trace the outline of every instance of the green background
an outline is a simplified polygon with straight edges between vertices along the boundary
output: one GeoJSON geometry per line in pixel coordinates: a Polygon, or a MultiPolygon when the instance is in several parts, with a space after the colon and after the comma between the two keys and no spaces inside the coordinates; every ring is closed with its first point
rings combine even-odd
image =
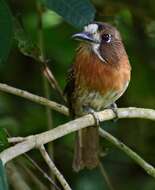
{"type": "MultiPolygon", "coordinates": [[[[151,0],[141,0],[137,1],[129,0],[91,0],[92,3],[96,9],[96,16],[95,20],[100,21],[109,22],[117,26],[122,36],[132,67],[132,78],[128,89],[121,99],[117,102],[119,107],[133,107],[155,108],[155,1],[151,0]]],[[[68,23],[60,16],[45,9],[43,14],[44,42],[46,58],[51,60],[48,64],[63,89],[66,83],[66,75],[68,67],[72,63],[77,45],[78,44],[71,39],[71,35],[79,30],[68,23]]],[[[47,120],[45,108],[28,101],[21,98],[6,94],[0,92],[0,127],[7,129],[12,136],[25,136],[42,132],[47,130],[47,120]]],[[[103,139],[101,139],[101,146],[103,150],[107,151],[107,155],[102,158],[102,162],[114,187],[114,190],[155,190],[155,180],[149,176],[137,165],[128,157],[123,153],[103,139]]],[[[0,81],[8,84],[28,91],[41,96],[45,96],[43,79],[38,62],[32,58],[23,55],[19,50],[16,43],[13,40],[11,51],[8,58],[4,63],[0,65],[0,81]]],[[[134,150],[146,160],[153,165],[155,165],[155,123],[151,121],[139,119],[125,119],[115,122],[110,121],[102,125],[109,132],[134,150]]],[[[92,171],[86,170],[79,173],[74,173],[71,166],[73,155],[74,134],[70,134],[54,142],[54,159],[56,164],[74,190],[109,190],[98,168],[92,171]]],[[[35,2],[31,1],[12,0],[7,2],[13,14],[19,17],[27,34],[32,41],[36,43],[38,42],[37,16],[35,2]]],[[[25,170],[23,165],[30,169],[39,179],[45,186],[49,187],[50,185],[36,169],[24,158],[15,159],[16,166],[20,168],[20,173],[33,190],[40,189],[34,181],[25,170]]],[[[56,112],[52,112],[53,124],[53,128],[68,121],[69,119],[56,112]]],[[[46,172],[48,169],[38,151],[34,150],[29,153],[46,172]]],[[[55,100],[61,103],[60,96],[50,88],[50,99],[55,100]]],[[[15,189],[11,184],[9,189],[15,189]]]]}

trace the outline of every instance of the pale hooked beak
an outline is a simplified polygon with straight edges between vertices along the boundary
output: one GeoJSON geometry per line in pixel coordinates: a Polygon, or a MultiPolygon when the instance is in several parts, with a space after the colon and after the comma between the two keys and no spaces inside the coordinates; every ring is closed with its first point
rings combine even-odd
{"type": "Polygon", "coordinates": [[[100,43],[94,39],[92,34],[91,34],[87,32],[80,32],[82,33],[77,33],[73,35],[72,34],[72,38],[76,40],[89,42],[96,43],[100,43]]]}

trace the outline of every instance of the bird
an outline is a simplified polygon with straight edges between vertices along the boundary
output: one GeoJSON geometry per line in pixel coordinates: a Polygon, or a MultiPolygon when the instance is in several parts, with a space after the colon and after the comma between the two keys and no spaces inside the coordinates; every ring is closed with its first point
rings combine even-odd
{"type": "MultiPolygon", "coordinates": [[[[68,103],[70,114],[73,118],[77,118],[84,115],[90,113],[92,114],[98,111],[103,110],[107,108],[116,108],[115,103],[123,94],[126,90],[130,81],[131,73],[131,66],[120,34],[117,28],[108,23],[104,22],[97,22],[95,21],[84,26],[83,30],[73,35],[72,38],[79,41],[79,45],[76,51],[74,61],[69,70],[67,78],[67,83],[64,92],[68,103]]],[[[74,155],[73,162],[73,169],[77,172],[85,168],[89,169],[93,169],[98,166],[99,162],[99,138],[98,127],[92,126],[79,130],[76,135],[74,155]]]]}

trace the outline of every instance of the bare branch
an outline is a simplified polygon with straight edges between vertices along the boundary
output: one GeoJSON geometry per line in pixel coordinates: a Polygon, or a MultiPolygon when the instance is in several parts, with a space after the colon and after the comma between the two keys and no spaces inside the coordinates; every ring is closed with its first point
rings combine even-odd
{"type": "Polygon", "coordinates": [[[23,141],[27,138],[23,137],[10,137],[12,138],[8,138],[8,142],[11,143],[18,143],[23,141]]]}
{"type": "MultiPolygon", "coordinates": [[[[34,148],[37,148],[49,142],[57,139],[66,135],[70,133],[86,127],[91,126],[95,124],[94,117],[90,114],[89,114],[69,122],[51,130],[47,131],[37,135],[26,137],[26,140],[15,145],[7,149],[0,153],[0,157],[4,164],[18,156],[34,148]]],[[[119,148],[123,151],[145,170],[149,174],[153,177],[155,177],[155,169],[151,165],[146,162],[132,150],[123,144],[118,140],[110,134],[102,129],[98,130],[102,136],[119,148]]],[[[121,118],[143,118],[153,120],[155,120],[155,110],[150,109],[138,108],[118,108],[117,113],[118,111],[118,117],[121,118]]],[[[100,112],[96,113],[101,121],[104,121],[109,120],[115,118],[115,113],[114,115],[113,111],[108,109],[100,112]]]]}
{"type": "Polygon", "coordinates": [[[15,88],[5,84],[1,83],[0,84],[0,91],[6,92],[12,94],[19,96],[34,102],[48,107],[65,115],[69,115],[68,108],[64,106],[53,101],[51,101],[43,97],[38,96],[23,90],[15,88]]]}
{"type": "MultiPolygon", "coordinates": [[[[49,68],[47,64],[47,62],[44,43],[43,26],[43,8],[42,3],[41,3],[38,1],[36,1],[36,8],[38,16],[38,44],[40,51],[40,57],[38,57],[39,61],[41,65],[41,70],[44,76],[43,79],[44,94],[47,99],[50,99],[50,95],[49,86],[47,82],[48,79],[48,81],[52,87],[53,88],[57,90],[63,99],[63,92],[62,92],[60,87],[52,72],[49,68]]],[[[46,113],[47,125],[47,129],[49,130],[53,128],[53,123],[52,112],[50,108],[48,107],[46,107],[46,113]]],[[[53,144],[51,143],[48,145],[50,152],[54,153],[54,151],[53,144]]],[[[55,177],[52,173],[51,176],[51,177],[55,182],[55,177]]],[[[55,188],[52,184],[51,189],[51,190],[55,190],[55,188]]],[[[53,154],[52,155],[54,158],[53,154]]]]}
{"type": "Polygon", "coordinates": [[[39,55],[38,59],[41,65],[41,69],[43,74],[46,78],[50,84],[52,88],[56,89],[57,91],[64,100],[64,98],[63,93],[59,85],[52,72],[49,68],[47,64],[47,61],[45,55],[44,39],[43,32],[43,22],[42,20],[43,8],[41,3],[37,1],[36,4],[36,8],[38,16],[38,44],[40,51],[40,57],[39,55]]]}
{"type": "Polygon", "coordinates": [[[114,190],[114,188],[108,175],[102,163],[100,161],[99,163],[99,168],[101,173],[104,178],[105,181],[107,185],[109,190],[114,190]]]}
{"type": "Polygon", "coordinates": [[[71,190],[71,188],[63,176],[59,171],[52,160],[51,159],[45,149],[43,145],[39,148],[39,149],[45,161],[49,167],[51,171],[57,178],[61,184],[64,189],[65,190],[71,190]]]}
{"type": "Polygon", "coordinates": [[[60,87],[52,72],[49,68],[45,62],[43,63],[42,61],[42,66],[43,66],[42,68],[42,72],[49,82],[52,88],[56,89],[57,91],[64,101],[66,101],[64,95],[63,97],[63,92],[60,87]]]}
{"type": "MultiPolygon", "coordinates": [[[[48,190],[48,189],[44,184],[39,178],[37,175],[38,175],[38,173],[33,171],[33,170],[26,165],[22,163],[24,162],[20,161],[19,160],[19,164],[18,162],[20,169],[21,167],[24,171],[29,177],[30,178],[31,178],[33,182],[37,185],[37,190],[48,190]]],[[[19,189],[21,189],[24,190],[21,188],[19,189]]],[[[17,189],[18,190],[19,188],[17,189]]]]}
{"type": "Polygon", "coordinates": [[[144,160],[135,152],[128,147],[123,143],[110,134],[104,130],[100,128],[99,131],[100,135],[110,142],[118,148],[124,152],[139,165],[150,175],[155,178],[155,168],[144,160]]]}
{"type": "MultiPolygon", "coordinates": [[[[51,183],[52,187],[54,187],[54,189],[60,190],[59,188],[54,181],[54,180],[47,175],[47,173],[45,173],[41,167],[27,154],[25,153],[22,155],[26,156],[24,157],[31,162],[34,167],[35,165],[35,167],[44,177],[45,178],[51,183]]],[[[27,139],[28,138],[30,137],[25,138],[23,137],[14,137],[12,138],[8,138],[8,142],[13,143],[13,144],[19,142],[21,142],[27,139]]],[[[7,135],[10,137],[10,135],[8,131],[6,130],[7,135]]],[[[25,167],[25,165],[22,166],[25,167]]],[[[34,178],[35,180],[35,175],[34,178]]]]}
{"type": "Polygon", "coordinates": [[[55,187],[55,189],[60,190],[60,189],[56,184],[54,180],[49,176],[48,175],[34,160],[29,156],[27,155],[29,154],[24,154],[24,155],[32,164],[32,165],[36,166],[35,167],[44,177],[45,178],[50,182],[53,187],[55,187]]]}
{"type": "Polygon", "coordinates": [[[27,190],[31,190],[31,189],[21,174],[19,170],[14,163],[11,162],[7,164],[7,172],[10,184],[11,183],[13,187],[13,189],[17,190],[18,189],[27,190]]]}

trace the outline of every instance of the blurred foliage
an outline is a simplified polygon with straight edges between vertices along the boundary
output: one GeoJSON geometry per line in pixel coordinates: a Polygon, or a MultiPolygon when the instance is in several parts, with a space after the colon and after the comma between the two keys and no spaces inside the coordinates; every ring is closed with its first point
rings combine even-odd
{"type": "Polygon", "coordinates": [[[7,135],[4,129],[5,128],[0,128],[0,152],[7,148],[9,145],[7,138],[7,135]]]}
{"type": "MultiPolygon", "coordinates": [[[[155,50],[155,1],[151,0],[148,1],[144,0],[135,1],[131,0],[92,0],[92,7],[94,6],[96,10],[96,20],[113,23],[120,31],[132,66],[132,79],[128,89],[124,95],[118,102],[119,107],[133,106],[151,108],[155,109],[155,50]]],[[[50,59],[49,66],[63,89],[67,81],[65,81],[67,70],[73,60],[77,43],[71,40],[71,35],[78,30],[72,26],[64,21],[68,18],[63,18],[66,11],[59,6],[55,9],[52,8],[52,4],[49,4],[51,9],[60,11],[64,14],[58,14],[44,7],[42,16],[45,52],[46,58],[50,59]]],[[[47,121],[45,108],[18,97],[1,93],[0,96],[0,127],[6,128],[13,137],[17,135],[24,136],[34,134],[47,130],[47,121]]],[[[101,143],[101,149],[107,149],[107,155],[103,157],[102,161],[113,184],[116,190],[135,190],[139,189],[144,190],[155,190],[155,181],[140,168],[129,158],[102,138],[101,143]]],[[[20,52],[15,41],[14,42],[8,60],[5,64],[1,64],[0,75],[1,82],[44,96],[42,76],[38,62],[32,58],[24,55],[20,52]]],[[[124,119],[116,123],[108,122],[103,125],[104,128],[133,149],[151,164],[155,165],[155,154],[154,150],[155,142],[155,137],[154,122],[146,120],[134,119],[130,120],[124,119]]],[[[91,171],[85,170],[79,173],[73,173],[71,164],[73,155],[74,134],[70,134],[54,142],[54,156],[56,164],[71,185],[73,189],[88,190],[109,190],[98,169],[91,171]]],[[[35,2],[30,0],[25,1],[15,0],[8,0],[9,5],[13,15],[19,20],[27,40],[31,40],[26,44],[31,45],[38,45],[38,15],[35,2]]],[[[53,126],[55,127],[60,124],[64,123],[69,119],[57,113],[53,112],[53,126]]],[[[30,154],[47,172],[47,169],[37,151],[31,151],[30,154]]],[[[3,41],[11,37],[1,37],[2,32],[4,28],[0,28],[0,40],[2,38],[0,52],[4,51],[7,44],[3,41]]],[[[5,13],[6,25],[9,21],[7,10],[2,10],[1,1],[0,2],[0,17],[5,13]]],[[[35,168],[21,157],[20,160],[35,173],[37,173],[35,168]]],[[[60,97],[51,89],[50,99],[59,101],[60,97]]],[[[37,189],[35,185],[31,181],[25,170],[21,170],[27,178],[31,185],[31,189],[37,189]]],[[[45,185],[49,186],[48,182],[39,174],[39,178],[45,185]]],[[[83,15],[88,16],[86,21],[93,19],[94,10],[91,17],[85,14],[88,12],[82,11],[83,15]]],[[[76,12],[73,11],[69,17],[76,18],[76,12]]],[[[54,7],[58,1],[49,1],[54,3],[54,7]]],[[[12,27],[10,23],[7,27],[12,27]]],[[[76,8],[75,3],[72,7],[76,8]]],[[[42,2],[50,2],[44,0],[42,2]]],[[[86,2],[82,0],[78,2],[86,2]]],[[[25,36],[23,41],[25,44],[25,36]]],[[[66,0],[66,3],[71,2],[66,0]]],[[[2,22],[0,18],[0,25],[2,22]]],[[[28,50],[32,49],[28,47],[28,50]]]]}
{"type": "Polygon", "coordinates": [[[0,161],[0,189],[3,190],[8,190],[8,186],[6,178],[5,170],[1,160],[0,161]]]}
{"type": "Polygon", "coordinates": [[[1,25],[0,34],[0,41],[2,45],[0,47],[0,64],[5,61],[8,55],[10,49],[12,36],[13,36],[12,33],[13,32],[12,29],[13,25],[12,27],[12,17],[8,7],[6,3],[4,2],[6,1],[1,0],[0,3],[0,27],[1,25]]]}
{"type": "Polygon", "coordinates": [[[89,0],[68,0],[56,0],[58,1],[52,0],[43,0],[49,9],[53,10],[58,14],[62,16],[66,21],[76,27],[78,27],[80,28],[92,21],[94,20],[95,14],[95,9],[91,3],[90,4],[89,0]]]}
{"type": "Polygon", "coordinates": [[[17,42],[17,46],[23,55],[31,57],[37,60],[38,58],[39,60],[40,53],[39,49],[36,43],[32,42],[33,41],[29,38],[20,24],[17,19],[14,19],[14,38],[17,42]]]}

